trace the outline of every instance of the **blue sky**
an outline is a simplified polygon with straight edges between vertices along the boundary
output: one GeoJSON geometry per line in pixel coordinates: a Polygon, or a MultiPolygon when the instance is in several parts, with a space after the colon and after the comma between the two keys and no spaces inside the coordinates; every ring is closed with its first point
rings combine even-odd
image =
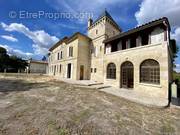
{"type": "MultiPolygon", "coordinates": [[[[29,1],[21,0],[1,0],[0,3],[1,7],[0,12],[0,45],[6,48],[10,54],[15,54],[21,57],[28,58],[41,59],[43,55],[47,54],[47,49],[51,46],[61,38],[65,36],[69,36],[75,32],[79,31],[86,34],[87,24],[88,15],[93,15],[93,19],[96,19],[106,7],[107,10],[123,30],[125,31],[143,23],[165,16],[169,18],[172,30],[171,33],[171,37],[176,39],[178,44],[180,43],[180,20],[179,16],[180,10],[180,0],[114,0],[75,0],[33,0],[29,1]],[[80,18],[79,17],[73,18],[64,17],[54,18],[54,14],[56,13],[66,13],[72,15],[70,16],[88,13],[89,14],[85,16],[80,18]],[[38,14],[39,12],[53,14],[53,17],[45,16],[43,15],[39,17],[35,16],[34,18],[25,16],[24,13],[31,13],[38,14]],[[24,15],[20,17],[20,13],[24,15]]],[[[180,58],[177,58],[176,61],[177,66],[177,70],[180,71],[180,58]]]]}

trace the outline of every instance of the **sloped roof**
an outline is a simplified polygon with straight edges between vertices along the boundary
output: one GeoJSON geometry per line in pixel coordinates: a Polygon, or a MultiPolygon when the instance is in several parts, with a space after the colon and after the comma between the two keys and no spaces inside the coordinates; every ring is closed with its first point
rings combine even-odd
{"type": "Polygon", "coordinates": [[[48,50],[51,51],[58,47],[61,43],[66,42],[68,39],[68,37],[65,37],[61,39],[48,50]]]}
{"type": "Polygon", "coordinates": [[[74,33],[72,36],[68,37],[65,37],[60,40],[48,50],[51,51],[58,47],[58,46],[64,42],[67,44],[74,40],[78,38],[78,35],[80,35],[88,39],[89,40],[90,40],[92,39],[87,36],[79,32],[74,33]]]}
{"type": "Polygon", "coordinates": [[[163,17],[162,18],[149,22],[142,25],[134,28],[125,32],[121,32],[121,33],[113,37],[107,39],[102,42],[107,43],[122,37],[129,35],[142,30],[152,27],[156,26],[160,24],[168,25],[167,26],[170,31],[170,27],[168,19],[169,18],[163,17]],[[164,24],[165,21],[166,24],[164,24]]]}
{"type": "Polygon", "coordinates": [[[116,26],[118,28],[121,30],[121,29],[115,21],[111,16],[107,10],[105,9],[100,15],[93,23],[93,24],[100,20],[100,19],[104,17],[108,17],[116,26]]]}
{"type": "Polygon", "coordinates": [[[89,40],[90,40],[92,39],[87,36],[79,32],[74,33],[71,37],[69,37],[66,43],[69,43],[75,39],[79,38],[78,37],[78,35],[80,35],[88,39],[89,40]]]}

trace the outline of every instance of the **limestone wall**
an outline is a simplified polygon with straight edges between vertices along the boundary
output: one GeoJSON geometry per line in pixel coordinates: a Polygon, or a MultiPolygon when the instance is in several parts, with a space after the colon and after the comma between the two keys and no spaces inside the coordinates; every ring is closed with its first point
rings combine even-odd
{"type": "Polygon", "coordinates": [[[67,78],[67,66],[70,62],[72,64],[71,71],[71,79],[77,79],[77,58],[78,54],[76,53],[78,53],[77,49],[78,51],[78,39],[75,40],[67,44],[64,43],[60,45],[51,52],[50,57],[52,57],[52,58],[49,63],[49,74],[52,75],[59,76],[57,77],[67,78]],[[73,47],[73,57],[69,57],[68,53],[69,51],[69,47],[73,47]],[[63,58],[58,60],[58,52],[59,54],[62,50],[63,54],[63,58]],[[61,66],[61,73],[60,70],[60,64],[61,66]]]}
{"type": "Polygon", "coordinates": [[[92,43],[90,45],[90,49],[91,49],[93,53],[91,55],[90,53],[91,61],[91,68],[94,70],[92,70],[90,79],[96,81],[101,82],[103,81],[104,67],[103,69],[104,62],[103,64],[104,49],[104,45],[103,41],[107,38],[114,36],[120,33],[120,31],[112,25],[110,23],[107,19],[106,17],[105,17],[98,21],[98,22],[95,26],[91,27],[88,31],[88,36],[92,39],[92,43]],[[96,73],[95,71],[96,69],[96,73]]]}
{"type": "Polygon", "coordinates": [[[33,63],[31,62],[29,66],[30,73],[41,73],[46,74],[46,71],[48,67],[47,68],[48,64],[40,63],[33,63]]]}
{"type": "Polygon", "coordinates": [[[121,64],[126,61],[129,61],[133,63],[134,69],[134,88],[133,90],[142,92],[155,97],[168,97],[169,77],[170,75],[168,63],[170,61],[168,58],[169,56],[167,42],[162,42],[164,43],[145,45],[147,46],[142,46],[119,51],[113,53],[107,54],[105,54],[104,59],[104,83],[115,86],[116,87],[120,87],[121,85],[121,64]],[[149,84],[140,82],[140,64],[147,59],[153,59],[159,62],[160,66],[160,85],[149,84]],[[106,79],[106,69],[107,65],[111,62],[113,62],[116,66],[116,79],[106,79]]]}
{"type": "Polygon", "coordinates": [[[49,73],[50,75],[54,75],[61,78],[67,78],[67,65],[70,64],[71,64],[71,78],[69,79],[79,80],[80,78],[80,65],[83,65],[84,67],[84,79],[89,79],[90,77],[90,73],[89,67],[90,63],[89,52],[89,40],[86,38],[80,35],[79,34],[78,38],[71,42],[66,44],[64,43],[60,45],[51,52],[50,55],[49,60],[52,56],[52,58],[49,62],[49,73]],[[69,57],[69,47],[73,47],[73,56],[71,57],[69,57]],[[62,50],[63,54],[63,58],[58,60],[58,52],[59,54],[62,50]]]}
{"type": "Polygon", "coordinates": [[[83,72],[84,76],[83,79],[85,80],[89,80],[90,78],[90,63],[91,65],[90,60],[91,62],[90,55],[90,41],[89,41],[86,39],[82,37],[80,37],[78,44],[78,56],[77,71],[77,78],[80,79],[80,66],[84,66],[84,74],[83,72]]]}

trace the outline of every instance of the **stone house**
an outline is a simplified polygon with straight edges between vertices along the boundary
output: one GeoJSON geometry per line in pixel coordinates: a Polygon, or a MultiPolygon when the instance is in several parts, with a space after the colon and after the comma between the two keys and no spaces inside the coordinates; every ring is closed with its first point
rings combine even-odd
{"type": "Polygon", "coordinates": [[[91,80],[108,84],[115,87],[124,88],[132,90],[141,92],[148,95],[148,96],[159,97],[168,99],[169,85],[172,80],[172,60],[173,58],[170,41],[170,26],[167,18],[164,17],[154,21],[145,24],[124,32],[122,30],[106,10],[94,22],[91,18],[88,21],[88,27],[87,36],[78,32],[74,34],[70,37],[65,37],[62,39],[49,49],[49,63],[48,68],[49,75],[54,75],[61,78],[68,78],[78,80],[91,80]]]}
{"type": "Polygon", "coordinates": [[[29,60],[27,61],[28,65],[26,69],[28,73],[35,73],[46,74],[47,72],[48,66],[48,62],[46,61],[41,61],[33,60],[29,60]]]}

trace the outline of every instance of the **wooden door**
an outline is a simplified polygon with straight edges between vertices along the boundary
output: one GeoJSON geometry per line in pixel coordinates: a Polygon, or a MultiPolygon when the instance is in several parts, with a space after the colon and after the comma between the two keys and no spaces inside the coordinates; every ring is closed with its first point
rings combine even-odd
{"type": "Polygon", "coordinates": [[[80,67],[80,80],[83,80],[84,78],[84,66],[82,64],[80,67]]]}
{"type": "Polygon", "coordinates": [[[134,68],[133,70],[133,64],[130,62],[126,62],[122,64],[121,69],[121,87],[126,88],[133,88],[133,83],[134,79],[133,81],[134,75],[133,77],[133,72],[134,68]]]}
{"type": "Polygon", "coordinates": [[[67,71],[67,78],[71,78],[71,64],[68,64],[67,71]]]}

